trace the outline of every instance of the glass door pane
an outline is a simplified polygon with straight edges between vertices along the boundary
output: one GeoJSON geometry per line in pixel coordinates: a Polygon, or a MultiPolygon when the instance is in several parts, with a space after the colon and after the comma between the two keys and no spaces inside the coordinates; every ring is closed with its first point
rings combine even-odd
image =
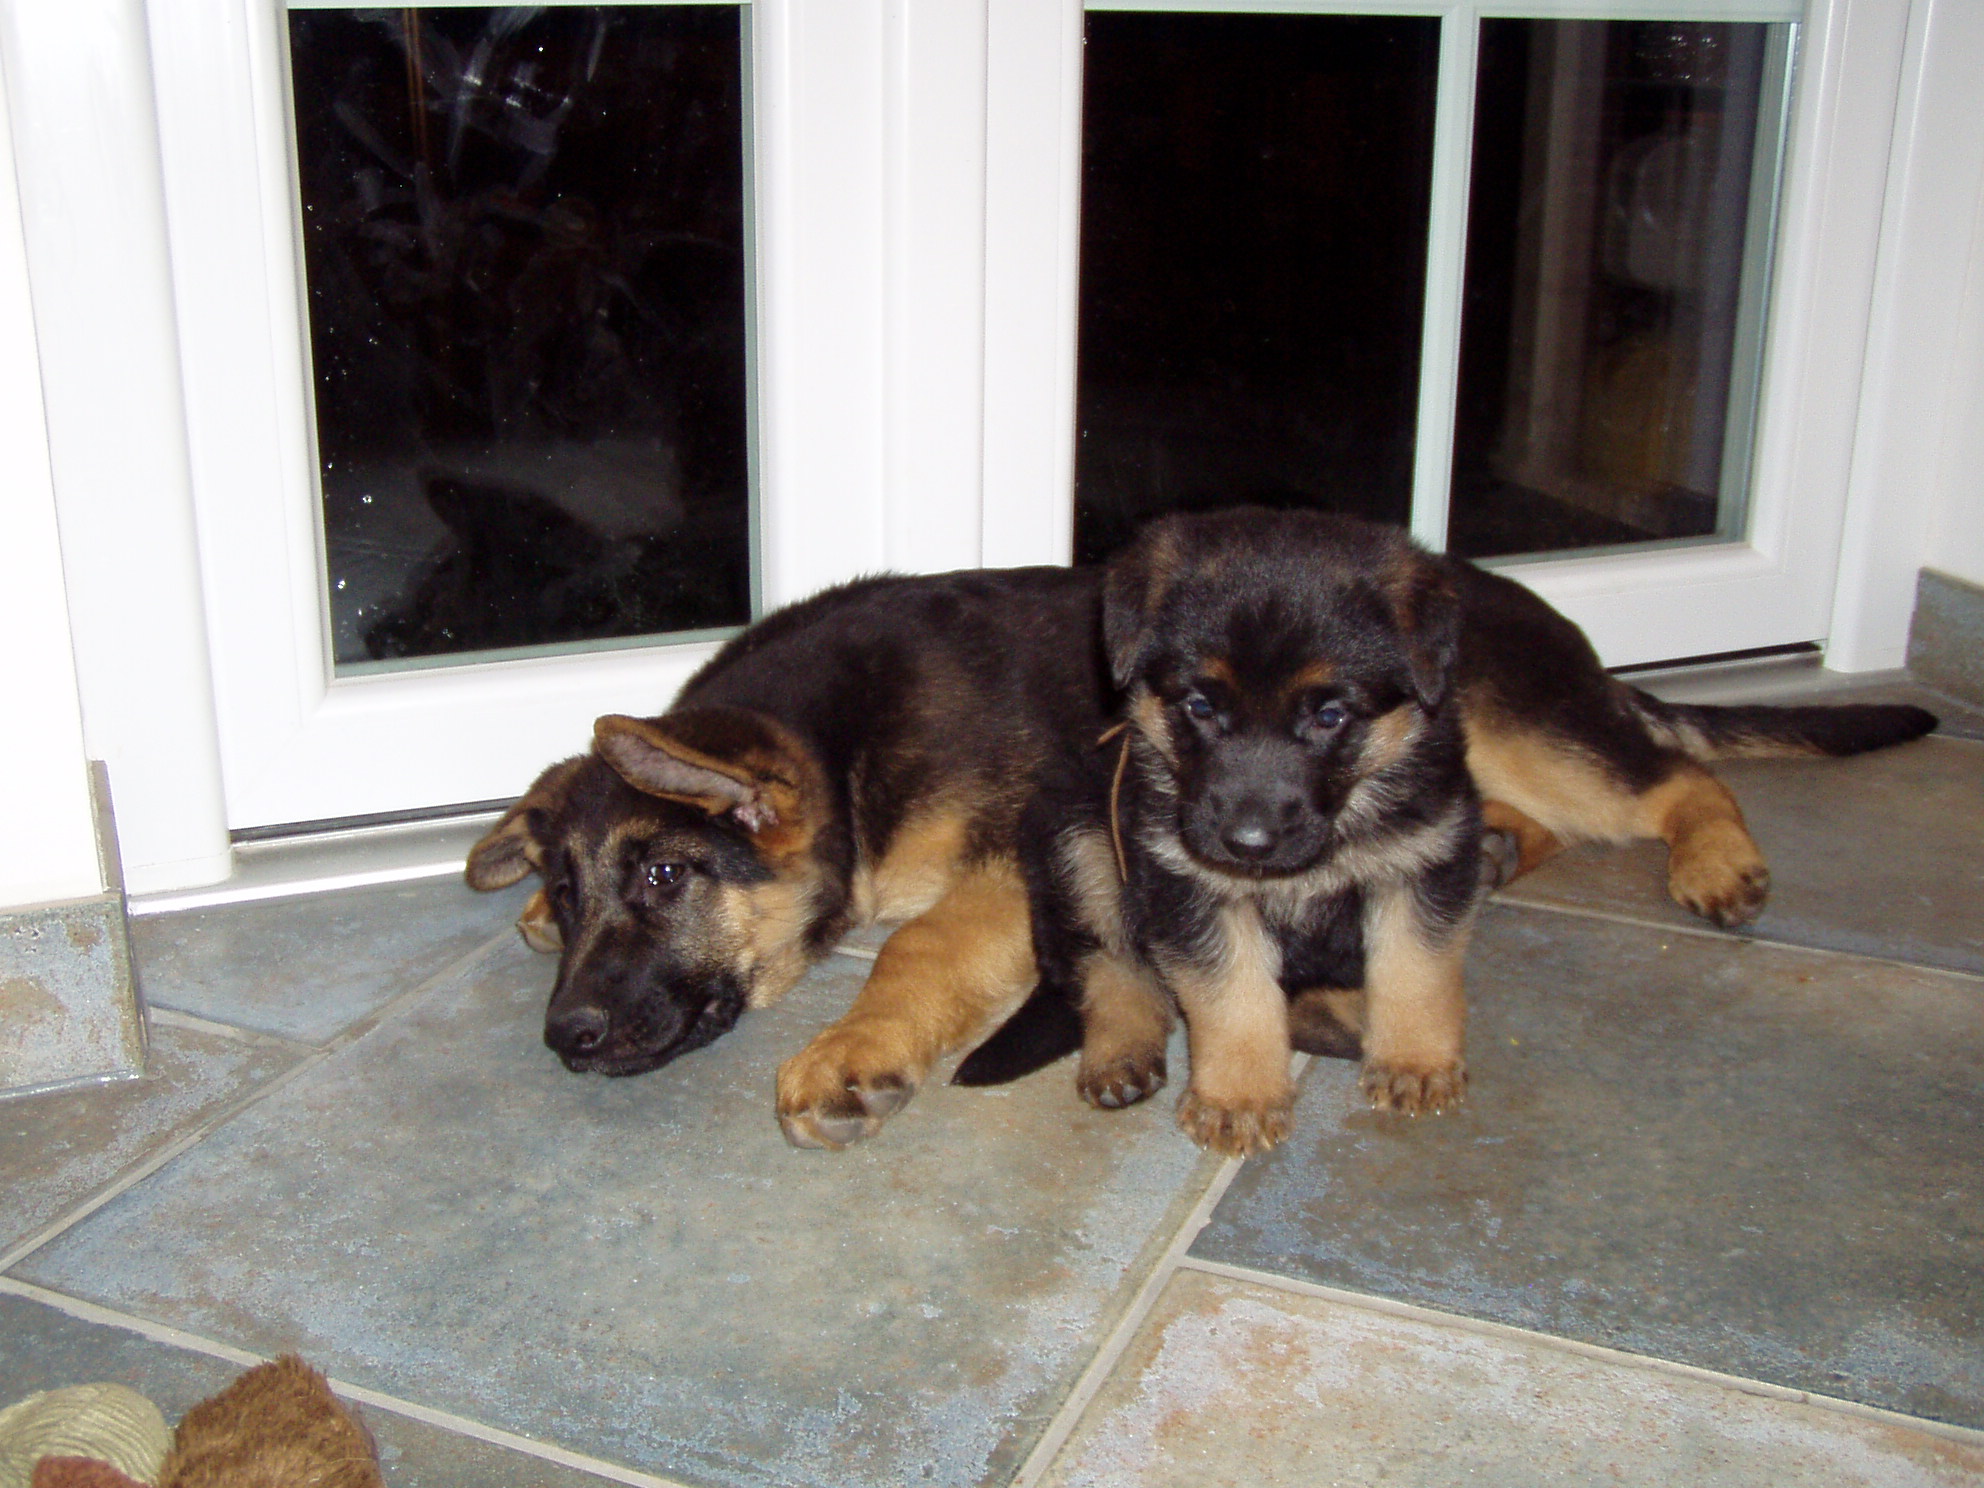
{"type": "Polygon", "coordinates": [[[1106,556],[1146,518],[1165,510],[1245,502],[1336,507],[1403,524],[1411,511],[1440,34],[1436,17],[1100,12],[1086,16],[1074,554],[1081,561],[1106,556]]]}
{"type": "Polygon", "coordinates": [[[1787,24],[1495,19],[1481,22],[1448,548],[1475,557],[1740,538],[1744,534],[1770,240],[1785,115],[1787,24]]]}
{"type": "Polygon", "coordinates": [[[294,10],[287,19],[335,675],[694,636],[746,622],[753,606],[753,546],[748,405],[743,10],[732,5],[294,10]]]}

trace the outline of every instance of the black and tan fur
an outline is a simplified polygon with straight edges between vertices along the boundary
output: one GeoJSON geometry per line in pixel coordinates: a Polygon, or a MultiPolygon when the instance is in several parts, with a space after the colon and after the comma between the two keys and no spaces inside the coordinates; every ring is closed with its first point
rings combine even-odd
{"type": "Polygon", "coordinates": [[[619,1075],[646,1072],[723,1034],[745,1010],[774,1002],[854,925],[901,919],[852,1008],[779,1069],[776,1112],[788,1137],[800,1146],[838,1147],[871,1133],[910,1096],[939,1057],[969,1047],[1021,1002],[1035,981],[1025,888],[1016,859],[1016,828],[1030,779],[1053,749],[1091,740],[1104,721],[1097,576],[1093,572],[1038,569],[858,581],[764,619],[725,646],[657,718],[601,717],[590,753],[552,766],[471,853],[468,882],[492,890],[537,872],[544,881],[521,921],[527,940],[562,953],[544,1037],[571,1069],[619,1075]]]}
{"type": "Polygon", "coordinates": [[[1461,1100],[1466,1082],[1462,961],[1483,882],[1484,827],[1502,878],[1529,869],[1571,841],[1666,840],[1672,897],[1725,927],[1756,916],[1769,876],[1733,798],[1704,762],[1738,755],[1849,754],[1916,737],[1935,726],[1932,715],[1909,707],[1707,708],[1665,704],[1606,674],[1580,630],[1514,581],[1420,550],[1398,531],[1328,514],[1233,511],[1167,519],[1150,527],[1107,573],[1103,631],[1127,729],[1081,766],[1049,771],[1023,834],[1043,984],[1024,1012],[960,1067],[964,1084],[1009,1078],[1054,1056],[1081,1030],[1083,1095],[1103,1106],[1139,1099],[1162,1085],[1170,999],[1186,1018],[1192,1069],[1178,1120],[1201,1144],[1238,1155],[1274,1146],[1290,1127],[1289,1050],[1363,1057],[1362,1087],[1373,1106],[1408,1113],[1435,1111],[1461,1100]]]}

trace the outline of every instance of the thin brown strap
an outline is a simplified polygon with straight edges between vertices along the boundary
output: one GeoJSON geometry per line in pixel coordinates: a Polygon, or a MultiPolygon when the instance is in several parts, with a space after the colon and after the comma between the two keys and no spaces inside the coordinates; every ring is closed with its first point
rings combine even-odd
{"type": "MultiPolygon", "coordinates": [[[[1112,779],[1110,798],[1110,821],[1114,851],[1120,882],[1127,884],[1127,862],[1120,829],[1119,807],[1121,787],[1132,739],[1125,733],[1112,779]]],[[[1103,735],[1105,741],[1115,733],[1125,731],[1127,724],[1119,724],[1111,733],[1103,735]]]]}

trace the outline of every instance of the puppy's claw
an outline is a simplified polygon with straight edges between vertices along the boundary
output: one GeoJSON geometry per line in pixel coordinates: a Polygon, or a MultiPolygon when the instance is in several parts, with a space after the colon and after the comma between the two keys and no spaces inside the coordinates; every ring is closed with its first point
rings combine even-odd
{"type": "Polygon", "coordinates": [[[1140,1102],[1163,1088],[1167,1079],[1166,1060],[1161,1052],[1153,1056],[1123,1056],[1093,1070],[1084,1064],[1077,1077],[1078,1092],[1088,1104],[1105,1109],[1120,1109],[1140,1102]]]}
{"type": "Polygon", "coordinates": [[[1287,1138],[1293,1127],[1293,1094],[1292,1089],[1277,1097],[1230,1106],[1216,1104],[1189,1087],[1178,1103],[1177,1123],[1198,1145],[1237,1158],[1267,1152],[1287,1138]]]}
{"type": "Polygon", "coordinates": [[[1432,1114],[1458,1106],[1464,1098],[1467,1081],[1465,1066],[1457,1062],[1451,1065],[1414,1069],[1367,1061],[1360,1077],[1360,1087],[1373,1108],[1408,1115],[1432,1114]]]}

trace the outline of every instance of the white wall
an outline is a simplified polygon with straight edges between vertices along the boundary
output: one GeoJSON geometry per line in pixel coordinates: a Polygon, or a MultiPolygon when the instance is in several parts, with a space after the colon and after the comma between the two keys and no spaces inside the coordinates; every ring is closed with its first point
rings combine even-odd
{"type": "Polygon", "coordinates": [[[1919,569],[1926,566],[1984,583],[1984,237],[1984,116],[1977,89],[1984,72],[1984,7],[1975,0],[1915,0],[1910,17],[1872,310],[1828,665],[1851,672],[1902,666],[1919,569]]]}
{"type": "Polygon", "coordinates": [[[0,909],[91,895],[103,890],[95,844],[80,710],[60,552],[54,492],[47,454],[42,394],[5,97],[5,78],[0,76],[0,446],[8,465],[0,486],[0,634],[9,637],[4,727],[0,725],[0,779],[7,780],[6,809],[0,812],[0,909]]]}
{"type": "MultiPolygon", "coordinates": [[[[1935,483],[1936,495],[1924,565],[1984,587],[1984,171],[1980,171],[1971,219],[1969,272],[1957,319],[1961,331],[1952,360],[1949,405],[1935,483]]],[[[1968,125],[1974,135],[1984,139],[1984,111],[1976,98],[1973,74],[1968,125]]]]}
{"type": "Polygon", "coordinates": [[[147,33],[142,0],[65,0],[60,4],[0,4],[0,49],[40,363],[48,461],[60,505],[62,567],[87,749],[107,765],[127,883],[134,891],[224,879],[231,868],[195,534],[147,33]]]}

